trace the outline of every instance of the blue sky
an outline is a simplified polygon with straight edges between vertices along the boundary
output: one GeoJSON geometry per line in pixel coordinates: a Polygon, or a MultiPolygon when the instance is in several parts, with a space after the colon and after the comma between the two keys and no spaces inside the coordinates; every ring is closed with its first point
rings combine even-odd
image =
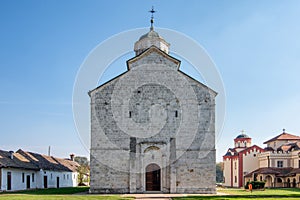
{"type": "MultiPolygon", "coordinates": [[[[264,141],[282,132],[283,127],[289,132],[300,136],[299,112],[300,92],[300,38],[300,1],[259,0],[203,1],[196,0],[184,1],[133,0],[129,1],[79,1],[31,0],[27,1],[1,0],[0,5],[0,115],[1,134],[0,149],[15,150],[20,148],[46,154],[50,144],[53,155],[65,157],[72,153],[79,155],[89,155],[77,135],[72,112],[72,98],[73,86],[77,72],[85,58],[94,47],[111,36],[130,29],[148,27],[150,15],[147,11],[154,5],[157,11],[155,15],[155,26],[176,30],[189,36],[203,46],[214,61],[222,77],[226,93],[226,116],[223,130],[217,144],[217,160],[220,161],[227,148],[233,146],[233,140],[243,128],[255,144],[262,146],[264,141]]],[[[125,63],[119,71],[115,71],[116,76],[123,70],[125,63]]]]}

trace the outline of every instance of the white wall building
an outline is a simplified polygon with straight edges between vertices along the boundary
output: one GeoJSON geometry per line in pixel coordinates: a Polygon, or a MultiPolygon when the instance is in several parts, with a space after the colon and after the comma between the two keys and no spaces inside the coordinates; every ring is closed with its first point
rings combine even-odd
{"type": "Polygon", "coordinates": [[[30,152],[26,152],[20,149],[16,152],[0,150],[0,191],[10,191],[30,189],[43,188],[73,187],[77,185],[77,167],[80,165],[72,159],[75,157],[72,154],[71,159],[62,159],[30,152]]]}

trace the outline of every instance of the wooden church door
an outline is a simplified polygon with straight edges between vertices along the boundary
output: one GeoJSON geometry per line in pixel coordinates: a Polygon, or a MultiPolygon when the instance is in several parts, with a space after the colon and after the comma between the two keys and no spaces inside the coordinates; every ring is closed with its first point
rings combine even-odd
{"type": "Polygon", "coordinates": [[[155,164],[151,164],[146,167],[146,191],[160,191],[161,179],[161,170],[159,166],[155,164]]]}

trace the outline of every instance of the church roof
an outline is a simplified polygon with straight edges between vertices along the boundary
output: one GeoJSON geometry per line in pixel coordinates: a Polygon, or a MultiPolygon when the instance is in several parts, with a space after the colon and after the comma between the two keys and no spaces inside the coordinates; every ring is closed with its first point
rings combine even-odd
{"type": "Polygon", "coordinates": [[[162,56],[166,58],[177,65],[178,66],[177,69],[179,68],[181,61],[171,56],[157,47],[158,46],[153,45],[151,46],[150,47],[140,54],[132,58],[127,61],[127,68],[130,69],[130,64],[150,54],[153,52],[156,52],[162,56]]]}
{"type": "Polygon", "coordinates": [[[155,52],[159,54],[163,57],[174,63],[177,67],[177,71],[189,79],[197,83],[200,87],[204,87],[206,88],[216,96],[217,94],[218,93],[209,87],[190,76],[179,70],[179,68],[181,61],[176,58],[173,57],[168,54],[170,44],[165,41],[156,31],[155,33],[153,26],[151,26],[150,31],[147,33],[141,36],[134,46],[134,51],[136,52],[136,56],[128,60],[127,61],[127,71],[106,82],[99,86],[89,91],[88,94],[91,98],[91,94],[95,91],[117,80],[124,75],[130,70],[130,65],[135,62],[152,53],[155,52]]]}
{"type": "Polygon", "coordinates": [[[227,156],[234,156],[238,154],[238,152],[234,149],[236,148],[229,148],[224,156],[224,157],[227,156]]]}
{"type": "Polygon", "coordinates": [[[251,147],[246,147],[243,149],[239,151],[236,149],[240,149],[238,148],[229,148],[226,153],[223,157],[223,158],[226,157],[236,156],[240,154],[251,153],[249,152],[254,150],[252,149],[256,149],[256,151],[261,152],[262,152],[265,150],[260,147],[256,145],[252,145],[251,147]]]}
{"type": "Polygon", "coordinates": [[[286,168],[269,167],[264,167],[255,170],[245,175],[245,177],[252,177],[254,173],[255,174],[272,174],[276,176],[277,177],[282,177],[291,176],[294,172],[295,174],[295,169],[290,167],[286,168]]]}
{"type": "Polygon", "coordinates": [[[147,38],[156,39],[154,38],[159,38],[163,39],[158,33],[153,30],[150,30],[149,32],[141,36],[139,39],[140,40],[147,38]]]}
{"type": "Polygon", "coordinates": [[[154,29],[155,28],[151,27],[149,32],[148,32],[140,37],[138,41],[135,42],[134,46],[134,50],[137,56],[138,55],[142,54],[145,51],[152,46],[155,46],[168,54],[169,52],[169,48],[170,44],[165,41],[154,29]]]}
{"type": "Polygon", "coordinates": [[[249,136],[243,133],[243,134],[238,135],[236,138],[236,139],[243,138],[251,138],[249,136]]]}
{"type": "Polygon", "coordinates": [[[129,72],[130,68],[130,64],[154,52],[158,53],[167,59],[173,62],[174,62],[174,64],[178,65],[177,70],[178,73],[184,76],[190,80],[195,82],[199,87],[203,87],[207,89],[211,92],[216,96],[217,94],[218,93],[206,85],[202,83],[185,73],[179,70],[179,68],[181,61],[171,56],[157,47],[153,45],[145,51],[138,55],[132,58],[127,61],[127,71],[122,73],[114,78],[89,91],[88,93],[89,97],[95,91],[117,80],[124,75],[129,72]]]}
{"type": "Polygon", "coordinates": [[[295,135],[290,134],[285,132],[283,132],[283,133],[271,139],[264,142],[264,144],[266,144],[273,141],[280,140],[299,140],[300,142],[300,137],[295,135]]]}

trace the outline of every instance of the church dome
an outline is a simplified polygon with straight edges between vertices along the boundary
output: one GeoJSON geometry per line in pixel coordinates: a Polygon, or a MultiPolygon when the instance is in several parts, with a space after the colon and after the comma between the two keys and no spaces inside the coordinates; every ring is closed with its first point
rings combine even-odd
{"type": "Polygon", "coordinates": [[[134,46],[134,50],[137,56],[141,54],[151,47],[152,46],[154,46],[158,48],[168,54],[169,52],[169,48],[170,44],[165,41],[154,29],[153,23],[154,23],[153,13],[155,13],[156,12],[152,6],[152,10],[148,12],[150,12],[152,13],[151,20],[150,19],[151,24],[150,31],[147,33],[141,36],[137,42],[135,42],[134,46]]]}
{"type": "Polygon", "coordinates": [[[169,48],[170,44],[165,41],[156,31],[154,31],[153,23],[154,23],[153,17],[153,13],[156,12],[152,9],[150,12],[152,13],[151,22],[150,20],[151,24],[150,31],[147,33],[141,36],[138,41],[134,44],[134,50],[137,56],[139,55],[148,49],[152,46],[154,46],[158,48],[168,54],[169,52],[169,48]]]}
{"type": "Polygon", "coordinates": [[[143,35],[138,39],[141,40],[145,38],[153,38],[151,39],[157,38],[161,38],[158,33],[153,30],[150,30],[149,32],[143,35]]]}
{"type": "Polygon", "coordinates": [[[152,26],[151,25],[150,31],[147,33],[141,36],[134,46],[134,50],[137,56],[138,55],[139,55],[145,51],[152,46],[154,46],[158,48],[168,54],[169,52],[169,48],[170,44],[165,41],[156,31],[154,31],[152,26]]]}
{"type": "Polygon", "coordinates": [[[251,138],[247,135],[245,134],[241,134],[237,136],[236,139],[243,138],[251,138]]]}

